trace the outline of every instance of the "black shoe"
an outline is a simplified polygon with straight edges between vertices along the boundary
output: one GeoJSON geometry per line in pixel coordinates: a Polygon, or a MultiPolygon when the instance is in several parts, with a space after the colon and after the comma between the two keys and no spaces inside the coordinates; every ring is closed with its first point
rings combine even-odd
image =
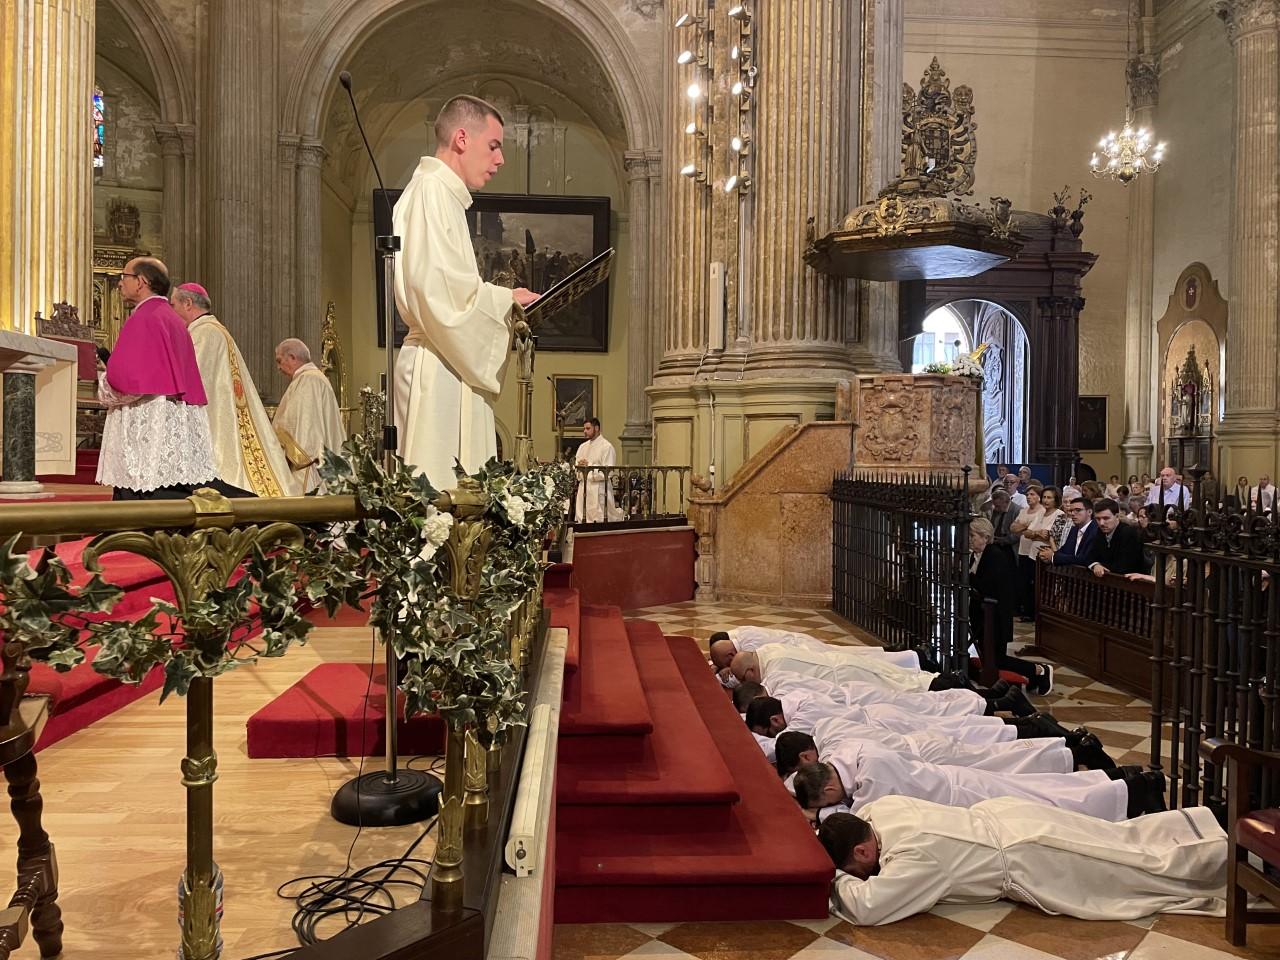
{"type": "Polygon", "coordinates": [[[1155,813],[1167,811],[1165,796],[1167,784],[1165,776],[1162,771],[1146,771],[1140,776],[1147,793],[1148,804],[1145,813],[1155,813]]]}
{"type": "Polygon", "coordinates": [[[1082,734],[1076,733],[1070,734],[1066,741],[1068,746],[1072,753],[1077,765],[1083,765],[1086,769],[1111,771],[1116,768],[1115,762],[1105,751],[1100,741],[1095,735],[1086,732],[1082,734]]]}
{"type": "Polygon", "coordinates": [[[1012,686],[1007,680],[1000,678],[989,688],[990,693],[997,699],[1005,696],[1012,686]]]}
{"type": "Polygon", "coordinates": [[[1037,673],[1034,677],[1028,678],[1027,689],[1029,693],[1042,696],[1052,692],[1053,686],[1053,667],[1048,664],[1039,664],[1038,667],[1041,672],[1037,673]]]}
{"type": "Polygon", "coordinates": [[[1151,803],[1150,788],[1144,777],[1144,770],[1140,767],[1126,765],[1115,769],[1105,771],[1110,780],[1122,780],[1127,788],[1127,797],[1126,818],[1132,819],[1148,812],[1151,803]]]}
{"type": "Polygon", "coordinates": [[[993,702],[994,709],[1008,711],[1019,717],[1030,717],[1036,715],[1036,710],[1019,687],[1011,687],[1007,693],[993,702]]]}

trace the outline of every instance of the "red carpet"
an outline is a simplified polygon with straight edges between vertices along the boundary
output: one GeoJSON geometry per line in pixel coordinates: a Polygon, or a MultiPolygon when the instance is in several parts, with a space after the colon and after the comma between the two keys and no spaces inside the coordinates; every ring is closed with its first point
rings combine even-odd
{"type": "Polygon", "coordinates": [[[713,676],[694,640],[663,637],[655,625],[638,620],[625,624],[623,648],[612,608],[582,607],[580,666],[566,694],[557,774],[556,875],[556,921],[562,923],[825,918],[832,867],[808,825],[713,676]],[[636,689],[642,695],[652,730],[643,731],[636,689]],[[593,739],[609,748],[592,749],[593,739]]]}
{"type": "MultiPolygon", "coordinates": [[[[250,758],[289,758],[327,756],[359,757],[381,755],[385,750],[385,666],[379,665],[373,669],[373,685],[369,686],[369,664],[331,663],[315,667],[305,677],[254,714],[247,722],[247,748],[250,758]]],[[[444,750],[444,724],[438,717],[418,716],[407,722],[398,721],[399,750],[402,755],[440,754],[444,750]]],[[[398,713],[403,716],[403,694],[398,713]]]]}

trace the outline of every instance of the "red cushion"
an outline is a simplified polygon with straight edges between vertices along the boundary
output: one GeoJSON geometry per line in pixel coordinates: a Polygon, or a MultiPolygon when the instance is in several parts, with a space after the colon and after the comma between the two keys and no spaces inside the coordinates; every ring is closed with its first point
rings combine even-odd
{"type": "Polygon", "coordinates": [[[1251,812],[1238,820],[1235,827],[1237,844],[1258,855],[1265,861],[1272,864],[1280,864],[1280,809],[1270,808],[1251,812]]]}

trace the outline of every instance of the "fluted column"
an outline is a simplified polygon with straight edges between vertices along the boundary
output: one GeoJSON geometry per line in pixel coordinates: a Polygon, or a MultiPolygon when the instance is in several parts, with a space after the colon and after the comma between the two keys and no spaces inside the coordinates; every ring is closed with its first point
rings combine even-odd
{"type": "Polygon", "coordinates": [[[855,0],[772,0],[754,5],[759,68],[753,228],[750,256],[752,326],[748,369],[776,371],[782,368],[849,368],[850,360],[845,345],[845,316],[856,301],[852,283],[811,270],[803,261],[810,219],[824,227],[839,222],[852,200],[860,162],[856,148],[860,112],[858,53],[861,42],[861,4],[855,0]]]}
{"type": "MultiPolygon", "coordinates": [[[[654,320],[650,297],[650,231],[649,212],[650,198],[649,157],[644,151],[627,152],[623,159],[629,189],[628,208],[628,228],[631,263],[630,287],[626,423],[620,437],[625,453],[630,453],[632,448],[643,448],[650,438],[647,397],[645,391],[652,377],[652,352],[650,341],[654,320]]],[[[636,462],[624,455],[624,462],[636,462]]]]}
{"type": "Polygon", "coordinates": [[[296,315],[293,322],[293,328],[298,336],[310,345],[320,343],[320,331],[323,321],[323,308],[321,302],[321,176],[325,150],[321,142],[314,140],[302,140],[297,147],[297,193],[296,198],[297,234],[299,242],[297,261],[296,315]]]}
{"type": "MultiPolygon", "coordinates": [[[[862,13],[861,78],[861,132],[862,158],[859,181],[851,195],[849,206],[869,200],[901,171],[901,145],[903,62],[904,0],[864,0],[862,13]]],[[[898,354],[898,283],[858,281],[858,322],[850,337],[852,361],[859,372],[885,371],[894,372],[902,370],[898,354]]]]}
{"type": "Polygon", "coordinates": [[[274,382],[270,281],[272,208],[274,136],[268,136],[276,105],[271,99],[271,72],[263,65],[274,64],[275,50],[270,41],[272,6],[255,0],[210,0],[208,7],[207,137],[206,142],[210,250],[207,279],[215,312],[237,340],[260,391],[270,394],[266,386],[274,382]]]}
{"type": "MultiPolygon", "coordinates": [[[[693,28],[674,29],[669,26],[665,33],[664,62],[667,73],[666,92],[666,123],[664,154],[668,160],[669,174],[665,182],[667,242],[669,272],[663,309],[663,354],[657,377],[685,377],[697,368],[706,343],[708,271],[710,262],[711,196],[709,184],[692,181],[680,174],[681,168],[692,161],[705,172],[709,166],[702,143],[684,132],[685,124],[696,116],[685,92],[693,75],[691,68],[674,65],[678,52],[693,42],[693,28]]],[[[709,14],[704,0],[677,0],[667,8],[671,18],[686,12],[703,19],[709,14]]]]}
{"type": "Polygon", "coordinates": [[[1254,475],[1276,469],[1277,328],[1280,323],[1280,290],[1277,286],[1277,240],[1280,233],[1280,188],[1276,173],[1280,155],[1277,121],[1277,94],[1280,82],[1280,0],[1224,0],[1216,8],[1225,21],[1235,56],[1235,174],[1231,255],[1230,308],[1226,353],[1224,422],[1220,432],[1225,476],[1254,475]]]}
{"type": "MultiPolygon", "coordinates": [[[[1155,336],[1153,304],[1154,233],[1153,229],[1154,177],[1143,176],[1127,186],[1129,206],[1126,319],[1125,434],[1121,444],[1124,475],[1153,473],[1152,404],[1153,385],[1152,347],[1155,336]]],[[[1128,64],[1129,91],[1137,127],[1151,128],[1158,94],[1158,70],[1152,58],[1138,57],[1128,64]]]]}
{"type": "Polygon", "coordinates": [[[163,175],[163,213],[162,234],[166,263],[173,277],[185,279],[189,268],[186,253],[186,238],[189,225],[184,209],[183,142],[175,124],[159,123],[153,127],[161,148],[163,175]]]}
{"type": "Polygon", "coordinates": [[[91,306],[92,204],[92,129],[89,112],[93,88],[95,43],[95,0],[23,0],[0,3],[0,160],[0,328],[35,334],[34,313],[51,316],[54,304],[63,300],[79,308],[86,317],[91,306]]]}
{"type": "Polygon", "coordinates": [[[188,276],[207,276],[207,269],[205,245],[206,221],[202,188],[199,172],[199,159],[196,139],[197,129],[194,124],[175,124],[181,143],[184,181],[182,193],[183,217],[185,232],[185,245],[186,271],[188,276]]]}
{"type": "MultiPolygon", "coordinates": [[[[298,175],[297,156],[300,139],[296,134],[281,134],[278,139],[277,202],[277,232],[281,245],[277,276],[273,291],[275,299],[273,339],[277,342],[296,335],[293,326],[297,301],[296,269],[298,254],[296,223],[296,204],[298,175]]],[[[307,343],[314,350],[319,350],[319,344],[307,343]]],[[[317,236],[314,241],[318,245],[321,239],[317,236]]]]}

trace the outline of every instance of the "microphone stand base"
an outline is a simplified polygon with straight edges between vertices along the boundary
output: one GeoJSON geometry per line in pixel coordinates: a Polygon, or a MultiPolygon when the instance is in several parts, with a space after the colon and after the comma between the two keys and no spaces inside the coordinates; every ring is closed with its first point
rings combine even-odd
{"type": "Polygon", "coordinates": [[[360,827],[379,827],[400,826],[423,821],[438,813],[443,786],[441,779],[422,771],[402,768],[396,771],[394,780],[383,770],[368,773],[347,782],[335,794],[331,804],[331,816],[340,823],[360,827]]]}

